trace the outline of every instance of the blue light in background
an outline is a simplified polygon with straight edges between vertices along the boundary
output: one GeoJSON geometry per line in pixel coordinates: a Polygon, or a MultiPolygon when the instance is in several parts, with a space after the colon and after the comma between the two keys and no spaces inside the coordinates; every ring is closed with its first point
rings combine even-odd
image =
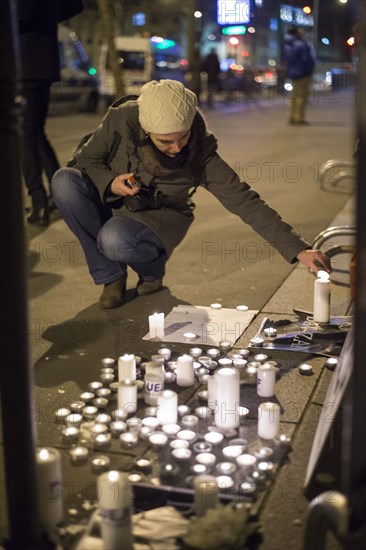
{"type": "Polygon", "coordinates": [[[137,12],[132,15],[132,25],[137,26],[144,26],[146,21],[146,17],[144,12],[137,12]]]}

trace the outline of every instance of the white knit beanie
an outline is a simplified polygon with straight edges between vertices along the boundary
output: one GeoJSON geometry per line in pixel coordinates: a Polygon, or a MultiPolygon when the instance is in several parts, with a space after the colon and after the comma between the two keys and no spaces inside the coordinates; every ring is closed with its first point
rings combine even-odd
{"type": "Polygon", "coordinates": [[[184,86],[181,82],[165,79],[167,80],[152,81],[145,84],[141,89],[141,93],[138,99],[139,113],[139,120],[142,127],[145,131],[157,134],[167,134],[183,132],[191,128],[196,111],[197,103],[197,98],[195,94],[184,86]]]}

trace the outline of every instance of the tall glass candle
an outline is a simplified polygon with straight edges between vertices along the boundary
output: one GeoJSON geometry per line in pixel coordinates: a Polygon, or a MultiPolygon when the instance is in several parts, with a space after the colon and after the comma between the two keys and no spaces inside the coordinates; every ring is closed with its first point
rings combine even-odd
{"type": "Polygon", "coordinates": [[[323,270],[318,270],[317,278],[314,282],[314,301],[313,318],[315,322],[324,323],[329,323],[330,317],[330,305],[331,289],[330,276],[327,272],[323,270]]]}
{"type": "Polygon", "coordinates": [[[52,528],[63,521],[63,498],[62,481],[61,458],[60,452],[56,449],[52,448],[37,448],[36,453],[37,473],[38,477],[39,495],[39,507],[40,519],[43,526],[47,528],[52,528]]]}
{"type": "Polygon", "coordinates": [[[136,381],[132,380],[124,380],[119,383],[118,388],[118,410],[122,410],[128,413],[135,413],[137,409],[137,386],[136,381]]]}
{"type": "Polygon", "coordinates": [[[259,405],[258,412],[258,437],[265,439],[273,439],[277,435],[279,431],[280,413],[280,404],[270,402],[266,402],[259,405]]]}
{"type": "Polygon", "coordinates": [[[194,478],[194,509],[196,516],[204,516],[208,509],[213,508],[217,506],[219,502],[219,494],[218,485],[216,480],[214,476],[208,475],[199,475],[194,478]]]}
{"type": "Polygon", "coordinates": [[[263,397],[272,397],[275,392],[276,370],[271,364],[265,363],[259,366],[257,370],[257,392],[258,396],[263,397]]]}
{"type": "Polygon", "coordinates": [[[164,329],[164,313],[153,313],[155,314],[149,316],[149,338],[152,339],[156,338],[159,339],[163,338],[165,334],[164,329]]]}
{"type": "Polygon", "coordinates": [[[215,391],[216,395],[215,422],[216,426],[223,429],[238,428],[240,420],[238,410],[240,399],[240,383],[237,369],[224,367],[215,372],[216,387],[215,391]]]}
{"type": "Polygon", "coordinates": [[[176,380],[177,385],[182,387],[186,387],[194,385],[195,379],[194,368],[193,363],[194,361],[192,356],[187,354],[178,357],[177,361],[176,380]]]}
{"type": "Polygon", "coordinates": [[[108,550],[120,550],[122,542],[124,550],[133,550],[133,540],[131,518],[131,514],[133,506],[133,493],[131,484],[128,480],[127,474],[114,470],[104,473],[98,476],[98,483],[99,497],[98,506],[101,523],[101,532],[104,548],[108,548],[108,550]]]}
{"type": "Polygon", "coordinates": [[[147,363],[145,367],[145,374],[144,399],[146,404],[153,405],[157,404],[158,397],[164,389],[164,368],[161,362],[152,361],[147,363]]]}
{"type": "Polygon", "coordinates": [[[118,358],[118,377],[119,381],[127,380],[136,380],[136,362],[134,354],[125,354],[118,358]]]}
{"type": "Polygon", "coordinates": [[[157,417],[161,425],[170,424],[176,424],[178,416],[178,397],[177,393],[171,390],[165,390],[158,396],[157,405],[158,403],[157,417]]]}

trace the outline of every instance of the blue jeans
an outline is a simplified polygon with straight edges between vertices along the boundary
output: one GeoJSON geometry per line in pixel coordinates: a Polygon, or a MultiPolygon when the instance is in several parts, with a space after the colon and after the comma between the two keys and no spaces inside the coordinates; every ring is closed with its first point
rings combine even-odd
{"type": "Polygon", "coordinates": [[[113,210],[110,206],[101,202],[97,188],[81,171],[73,168],[61,168],[55,174],[52,180],[52,193],[56,204],[67,225],[81,243],[91,276],[96,284],[106,284],[114,281],[126,273],[127,265],[137,272],[140,278],[144,280],[153,280],[163,277],[165,270],[166,256],[164,248],[160,240],[151,229],[142,223],[126,217],[112,216],[113,210]]]}

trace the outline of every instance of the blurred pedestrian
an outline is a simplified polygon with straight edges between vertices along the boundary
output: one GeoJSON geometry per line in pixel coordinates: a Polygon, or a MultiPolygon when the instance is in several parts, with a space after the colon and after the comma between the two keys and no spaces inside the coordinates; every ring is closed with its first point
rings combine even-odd
{"type": "Polygon", "coordinates": [[[320,251],[312,250],[310,245],[251,189],[247,183],[241,182],[238,176],[218,154],[218,145],[215,136],[207,130],[205,122],[197,107],[197,97],[179,81],[167,80],[147,82],[142,88],[138,99],[126,99],[109,109],[102,122],[76,155],[70,167],[58,170],[51,181],[56,203],[65,221],[82,245],[91,276],[96,284],[104,286],[98,304],[103,308],[114,308],[122,305],[125,297],[128,266],[138,274],[137,296],[147,295],[162,290],[166,263],[176,246],[181,243],[194,219],[192,197],[197,188],[201,187],[212,193],[230,212],[237,215],[282,254],[291,263],[298,261],[317,272],[320,266],[331,271],[330,260],[320,251]]]}
{"type": "Polygon", "coordinates": [[[190,80],[189,87],[195,94],[197,97],[198,103],[200,103],[200,97],[202,89],[201,82],[201,69],[202,65],[199,48],[194,48],[192,59],[190,66],[190,72],[191,76],[190,80]]]}
{"type": "Polygon", "coordinates": [[[218,89],[219,79],[220,72],[221,72],[219,59],[213,47],[204,60],[202,70],[207,73],[207,105],[212,108],[214,96],[218,89]]]}
{"type": "Polygon", "coordinates": [[[46,226],[49,222],[49,204],[47,194],[43,182],[43,171],[50,184],[53,174],[59,169],[59,164],[56,154],[45,133],[45,126],[49,102],[51,83],[60,79],[60,67],[57,34],[59,22],[70,18],[83,10],[84,6],[81,0],[18,0],[18,13],[20,52],[20,72],[21,92],[25,102],[22,116],[21,151],[21,161],[24,180],[31,200],[32,210],[27,219],[28,223],[46,226]]]}
{"type": "Polygon", "coordinates": [[[308,123],[305,119],[305,115],[315,62],[314,56],[311,48],[304,38],[302,28],[292,27],[287,31],[289,36],[284,45],[284,52],[286,75],[292,82],[293,87],[291,99],[291,104],[289,120],[289,124],[298,125],[307,125],[308,123]]]}

